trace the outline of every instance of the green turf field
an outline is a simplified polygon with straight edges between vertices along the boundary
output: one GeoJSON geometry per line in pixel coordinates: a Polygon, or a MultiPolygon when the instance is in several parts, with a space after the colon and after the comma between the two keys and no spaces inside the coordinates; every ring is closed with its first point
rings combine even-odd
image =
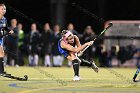
{"type": "Polygon", "coordinates": [[[27,74],[29,76],[29,80],[27,81],[18,81],[0,77],[0,93],[140,93],[140,83],[134,83],[131,81],[135,71],[137,70],[134,68],[100,68],[100,70],[98,74],[94,72],[91,68],[87,68],[81,67],[80,70],[81,81],[77,81],[77,82],[72,81],[73,75],[73,69],[71,68],[64,67],[58,68],[48,67],[50,68],[42,67],[35,67],[37,68],[31,67],[21,67],[17,68],[13,67],[9,67],[5,68],[7,72],[17,76],[21,76],[22,77],[27,74]]]}

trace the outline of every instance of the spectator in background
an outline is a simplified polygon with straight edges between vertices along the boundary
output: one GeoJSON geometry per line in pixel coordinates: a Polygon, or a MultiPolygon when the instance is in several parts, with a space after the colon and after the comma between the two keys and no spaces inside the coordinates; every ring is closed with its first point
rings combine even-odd
{"type": "Polygon", "coordinates": [[[18,32],[19,30],[18,35],[18,62],[20,66],[23,66],[24,64],[24,60],[23,56],[24,52],[24,31],[22,30],[23,26],[20,22],[17,27],[18,27],[18,32]]]}
{"type": "Polygon", "coordinates": [[[49,23],[45,23],[44,28],[44,30],[42,34],[42,51],[44,58],[44,66],[51,66],[50,55],[51,55],[52,43],[52,30],[50,28],[49,23]]]}
{"type": "Polygon", "coordinates": [[[60,34],[61,34],[60,31],[60,26],[59,25],[55,25],[53,31],[54,29],[53,36],[52,47],[53,61],[53,65],[56,66],[62,66],[64,58],[65,57],[61,56],[58,50],[58,46],[57,48],[58,44],[58,42],[61,37],[60,34]]]}
{"type": "Polygon", "coordinates": [[[40,41],[39,30],[38,32],[36,23],[32,23],[34,24],[31,24],[31,29],[29,37],[29,58],[28,56],[29,62],[29,66],[37,66],[38,65],[39,57],[38,52],[39,54],[39,45],[40,41]]]}
{"type": "MultiPolygon", "coordinates": [[[[95,35],[95,34],[91,26],[87,26],[84,31],[82,40],[83,42],[82,43],[88,42],[94,39],[95,35]]],[[[95,47],[93,45],[91,46],[85,51],[85,55],[82,56],[86,58],[85,59],[89,60],[87,61],[93,60],[93,54],[94,56],[93,52],[95,52],[95,47]]]]}
{"type": "Polygon", "coordinates": [[[78,36],[80,34],[74,29],[74,25],[71,23],[69,23],[67,29],[73,33],[73,34],[78,36]]]}
{"type": "Polygon", "coordinates": [[[7,49],[9,52],[7,54],[7,65],[12,65],[12,66],[16,65],[16,67],[19,67],[18,59],[17,56],[16,56],[18,53],[18,31],[19,33],[17,26],[17,20],[16,19],[12,19],[11,22],[11,24],[10,29],[14,31],[14,34],[8,36],[6,40],[7,48],[7,49]],[[15,55],[11,52],[14,52],[16,55],[15,55]]]}

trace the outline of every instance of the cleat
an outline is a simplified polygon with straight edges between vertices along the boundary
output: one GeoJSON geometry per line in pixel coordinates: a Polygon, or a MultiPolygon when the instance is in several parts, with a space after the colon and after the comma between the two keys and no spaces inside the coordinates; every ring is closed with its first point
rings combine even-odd
{"type": "Polygon", "coordinates": [[[137,82],[134,78],[133,81],[133,82],[137,82]]]}
{"type": "Polygon", "coordinates": [[[80,77],[78,76],[74,76],[73,81],[80,81],[80,77]]]}
{"type": "Polygon", "coordinates": [[[0,72],[0,76],[2,76],[6,74],[6,72],[0,72]]]}

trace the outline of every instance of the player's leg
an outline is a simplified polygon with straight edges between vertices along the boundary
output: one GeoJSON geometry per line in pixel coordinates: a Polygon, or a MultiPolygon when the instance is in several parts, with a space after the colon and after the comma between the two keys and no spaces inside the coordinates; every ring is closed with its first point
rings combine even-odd
{"type": "Polygon", "coordinates": [[[73,80],[76,81],[80,80],[79,73],[79,60],[78,59],[74,59],[73,61],[72,59],[72,63],[74,72],[74,76],[73,80]]]}
{"type": "Polygon", "coordinates": [[[133,77],[133,81],[136,82],[136,79],[140,71],[140,57],[138,57],[137,60],[137,70],[134,75],[133,77]]]}
{"type": "Polygon", "coordinates": [[[8,76],[12,75],[7,73],[4,71],[4,57],[5,53],[4,55],[3,43],[3,39],[1,37],[0,42],[0,76],[6,76],[4,75],[8,76]]]}
{"type": "Polygon", "coordinates": [[[3,74],[4,72],[4,66],[3,57],[0,57],[0,74],[3,74]]]}
{"type": "Polygon", "coordinates": [[[89,64],[96,73],[99,71],[99,68],[98,68],[93,60],[92,61],[84,60],[86,59],[81,59],[81,62],[89,64]]]}
{"type": "Polygon", "coordinates": [[[137,70],[134,75],[133,80],[135,82],[136,82],[136,78],[138,75],[140,71],[140,67],[138,68],[137,69],[137,70]]]}
{"type": "Polygon", "coordinates": [[[0,42],[0,74],[4,74],[4,62],[3,58],[4,56],[4,52],[2,44],[2,39],[0,42]]]}

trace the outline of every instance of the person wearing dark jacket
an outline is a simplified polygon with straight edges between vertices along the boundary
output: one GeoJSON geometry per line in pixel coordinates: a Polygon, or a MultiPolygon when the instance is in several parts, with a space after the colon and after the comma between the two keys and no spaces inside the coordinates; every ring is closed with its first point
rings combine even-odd
{"type": "MultiPolygon", "coordinates": [[[[85,29],[85,31],[84,31],[82,40],[83,42],[81,43],[83,43],[93,40],[95,36],[95,32],[94,34],[93,30],[91,26],[87,26],[85,29]]],[[[94,50],[93,52],[94,47],[93,44],[92,46],[88,48],[85,52],[85,55],[82,56],[85,57],[89,62],[89,60],[93,60],[93,54],[94,50]]]]}
{"type": "Polygon", "coordinates": [[[57,67],[62,66],[64,58],[59,52],[57,45],[58,45],[58,42],[61,37],[60,34],[61,36],[60,29],[59,25],[55,25],[54,28],[53,36],[52,47],[53,61],[53,65],[55,66],[59,66],[57,67]]]}
{"type": "Polygon", "coordinates": [[[18,36],[18,60],[19,66],[23,66],[24,64],[24,57],[23,57],[25,53],[24,50],[25,50],[24,45],[25,41],[24,43],[24,32],[22,28],[23,28],[23,26],[20,22],[18,25],[18,31],[19,29],[18,36]]]}
{"type": "Polygon", "coordinates": [[[51,55],[52,45],[52,36],[53,34],[51,29],[50,28],[49,23],[46,23],[44,26],[44,30],[42,34],[42,51],[44,58],[44,66],[51,66],[50,55],[51,55]]]}
{"type": "Polygon", "coordinates": [[[29,37],[29,58],[28,56],[29,60],[29,66],[38,66],[39,57],[38,53],[39,55],[39,48],[40,38],[39,31],[37,29],[36,23],[32,23],[34,24],[31,24],[31,29],[29,37]]]}
{"type": "Polygon", "coordinates": [[[75,35],[79,36],[79,33],[74,29],[74,25],[71,23],[69,23],[67,29],[73,33],[75,35]]]}
{"type": "MultiPolygon", "coordinates": [[[[6,38],[6,42],[7,46],[6,45],[7,49],[7,50],[11,51],[15,51],[13,52],[17,55],[18,53],[18,31],[19,33],[17,25],[17,20],[16,19],[12,19],[11,22],[10,30],[11,28],[14,32],[14,34],[10,35],[6,38]]],[[[14,55],[10,52],[8,52],[7,55],[7,65],[11,65],[14,66],[14,64],[17,68],[19,65],[18,60],[17,56],[16,56],[14,55]]]]}

